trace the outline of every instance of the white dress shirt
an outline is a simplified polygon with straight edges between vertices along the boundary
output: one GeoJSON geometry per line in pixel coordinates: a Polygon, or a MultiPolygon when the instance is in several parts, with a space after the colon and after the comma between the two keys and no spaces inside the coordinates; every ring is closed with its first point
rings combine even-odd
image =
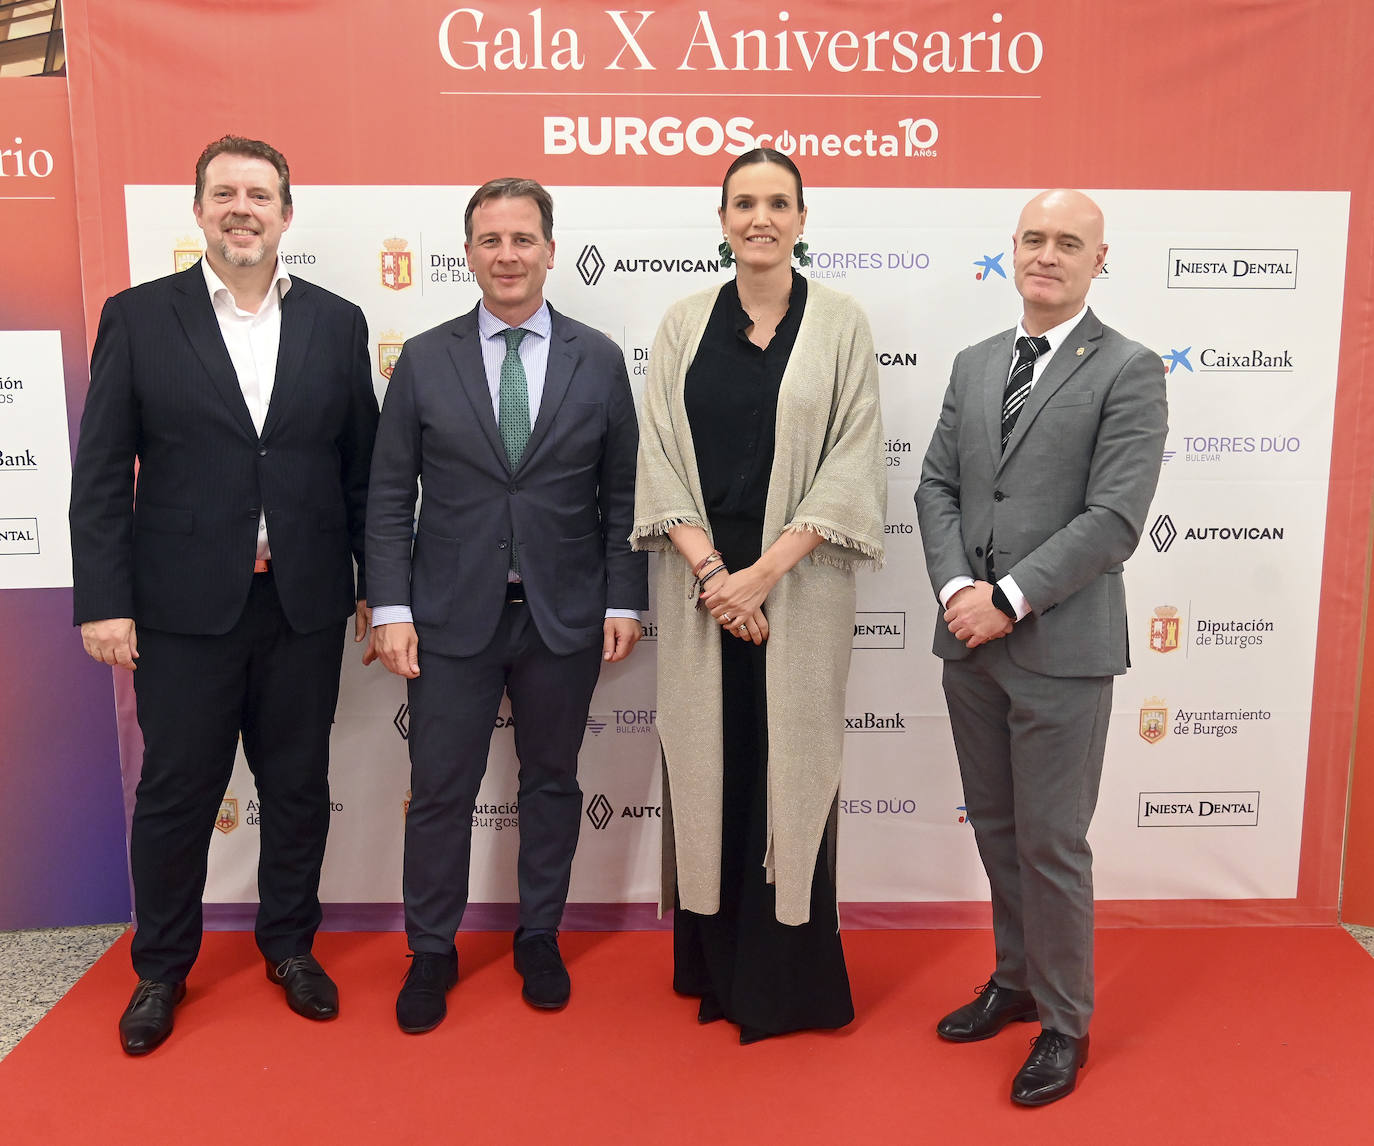
{"type": "MultiPolygon", "coordinates": [[[[229,289],[212,269],[208,258],[201,258],[201,266],[217,321],[255,430],[261,435],[273,391],[281,329],[281,301],[293,284],[278,258],[272,281],[257,312],[249,312],[238,307],[229,289]]],[[[270,558],[265,511],[260,510],[256,555],[258,559],[270,558]]]]}

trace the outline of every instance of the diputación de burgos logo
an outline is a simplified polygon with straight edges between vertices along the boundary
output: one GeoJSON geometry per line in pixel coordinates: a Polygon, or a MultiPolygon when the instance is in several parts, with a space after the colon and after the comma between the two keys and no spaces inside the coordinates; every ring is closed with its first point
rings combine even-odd
{"type": "Polygon", "coordinates": [[[908,116],[880,126],[869,125],[841,134],[812,132],[792,124],[758,131],[752,118],[737,116],[722,121],[706,114],[687,119],[670,115],[649,120],[638,116],[577,116],[553,115],[543,117],[543,149],[545,155],[646,156],[741,154],[759,147],[769,147],[796,158],[817,157],[893,159],[935,158],[938,154],[936,146],[940,133],[937,123],[928,117],[908,116]]]}

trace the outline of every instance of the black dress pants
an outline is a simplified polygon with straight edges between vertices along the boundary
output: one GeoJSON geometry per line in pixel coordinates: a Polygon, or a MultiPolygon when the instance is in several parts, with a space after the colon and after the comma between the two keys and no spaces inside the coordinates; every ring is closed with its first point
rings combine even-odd
{"type": "Polygon", "coordinates": [[[169,982],[184,981],[200,950],[208,849],[218,810],[231,775],[240,734],[261,805],[258,915],[255,930],[259,950],[273,962],[309,951],[321,918],[318,887],[330,816],[328,777],[329,737],[337,701],[344,636],[342,623],[303,635],[292,630],[283,615],[271,573],[255,574],[243,615],[228,633],[218,636],[178,635],[140,626],[137,631],[139,657],[133,679],[145,749],[132,826],[130,847],[137,925],[132,945],[133,965],[139,977],[169,982]]]}

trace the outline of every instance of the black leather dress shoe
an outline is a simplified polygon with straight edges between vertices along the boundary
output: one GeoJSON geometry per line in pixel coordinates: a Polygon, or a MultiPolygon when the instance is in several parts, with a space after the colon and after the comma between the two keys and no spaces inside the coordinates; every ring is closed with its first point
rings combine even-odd
{"type": "Polygon", "coordinates": [[[338,989],[312,954],[306,953],[292,956],[275,964],[269,960],[266,965],[268,980],[284,988],[288,1004],[294,1012],[314,1021],[327,1021],[337,1017],[339,1009],[338,989]]]}
{"type": "Polygon", "coordinates": [[[524,979],[522,997],[531,1005],[539,1009],[556,1010],[566,1006],[570,996],[570,978],[560,953],[555,932],[540,932],[517,938],[514,944],[514,966],[524,979]]]}
{"type": "Polygon", "coordinates": [[[1070,1094],[1075,1088],[1079,1071],[1086,1062],[1089,1044],[1089,1036],[1075,1038],[1051,1029],[1046,1029],[1033,1041],[1031,1053],[1013,1081],[1011,1095],[1013,1101],[1024,1106],[1042,1106],[1070,1094]]]}
{"type": "Polygon", "coordinates": [[[456,949],[446,954],[419,952],[410,954],[411,963],[396,1001],[396,1013],[398,1025],[403,1032],[412,1034],[425,1033],[437,1027],[446,1016],[446,994],[458,981],[458,961],[456,949]]]}
{"type": "Polygon", "coordinates": [[[979,1041],[994,1036],[1012,1021],[1035,1021],[1038,1017],[1036,1004],[1030,991],[1007,989],[990,978],[986,984],[976,990],[977,998],[947,1015],[937,1025],[937,1034],[946,1041],[961,1042],[979,1041]]]}
{"type": "Polygon", "coordinates": [[[173,1030],[173,1009],[185,998],[186,990],[184,982],[168,983],[143,978],[138,984],[118,1024],[122,1047],[126,1054],[137,1056],[149,1053],[162,1043],[173,1030]]]}

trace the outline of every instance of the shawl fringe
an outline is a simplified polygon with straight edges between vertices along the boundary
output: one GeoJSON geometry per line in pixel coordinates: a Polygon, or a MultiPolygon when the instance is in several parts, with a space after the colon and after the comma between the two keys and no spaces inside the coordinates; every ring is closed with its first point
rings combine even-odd
{"type": "Polygon", "coordinates": [[[810,521],[795,521],[784,527],[784,532],[815,533],[834,546],[850,551],[839,553],[819,548],[810,555],[811,562],[845,569],[854,569],[863,565],[871,565],[874,570],[881,569],[884,563],[884,547],[852,536],[834,527],[810,521]]]}
{"type": "Polygon", "coordinates": [[[668,536],[671,529],[680,526],[691,526],[700,528],[709,533],[707,525],[693,516],[668,516],[660,519],[635,526],[629,537],[632,550],[664,551],[672,544],[668,536]]]}

